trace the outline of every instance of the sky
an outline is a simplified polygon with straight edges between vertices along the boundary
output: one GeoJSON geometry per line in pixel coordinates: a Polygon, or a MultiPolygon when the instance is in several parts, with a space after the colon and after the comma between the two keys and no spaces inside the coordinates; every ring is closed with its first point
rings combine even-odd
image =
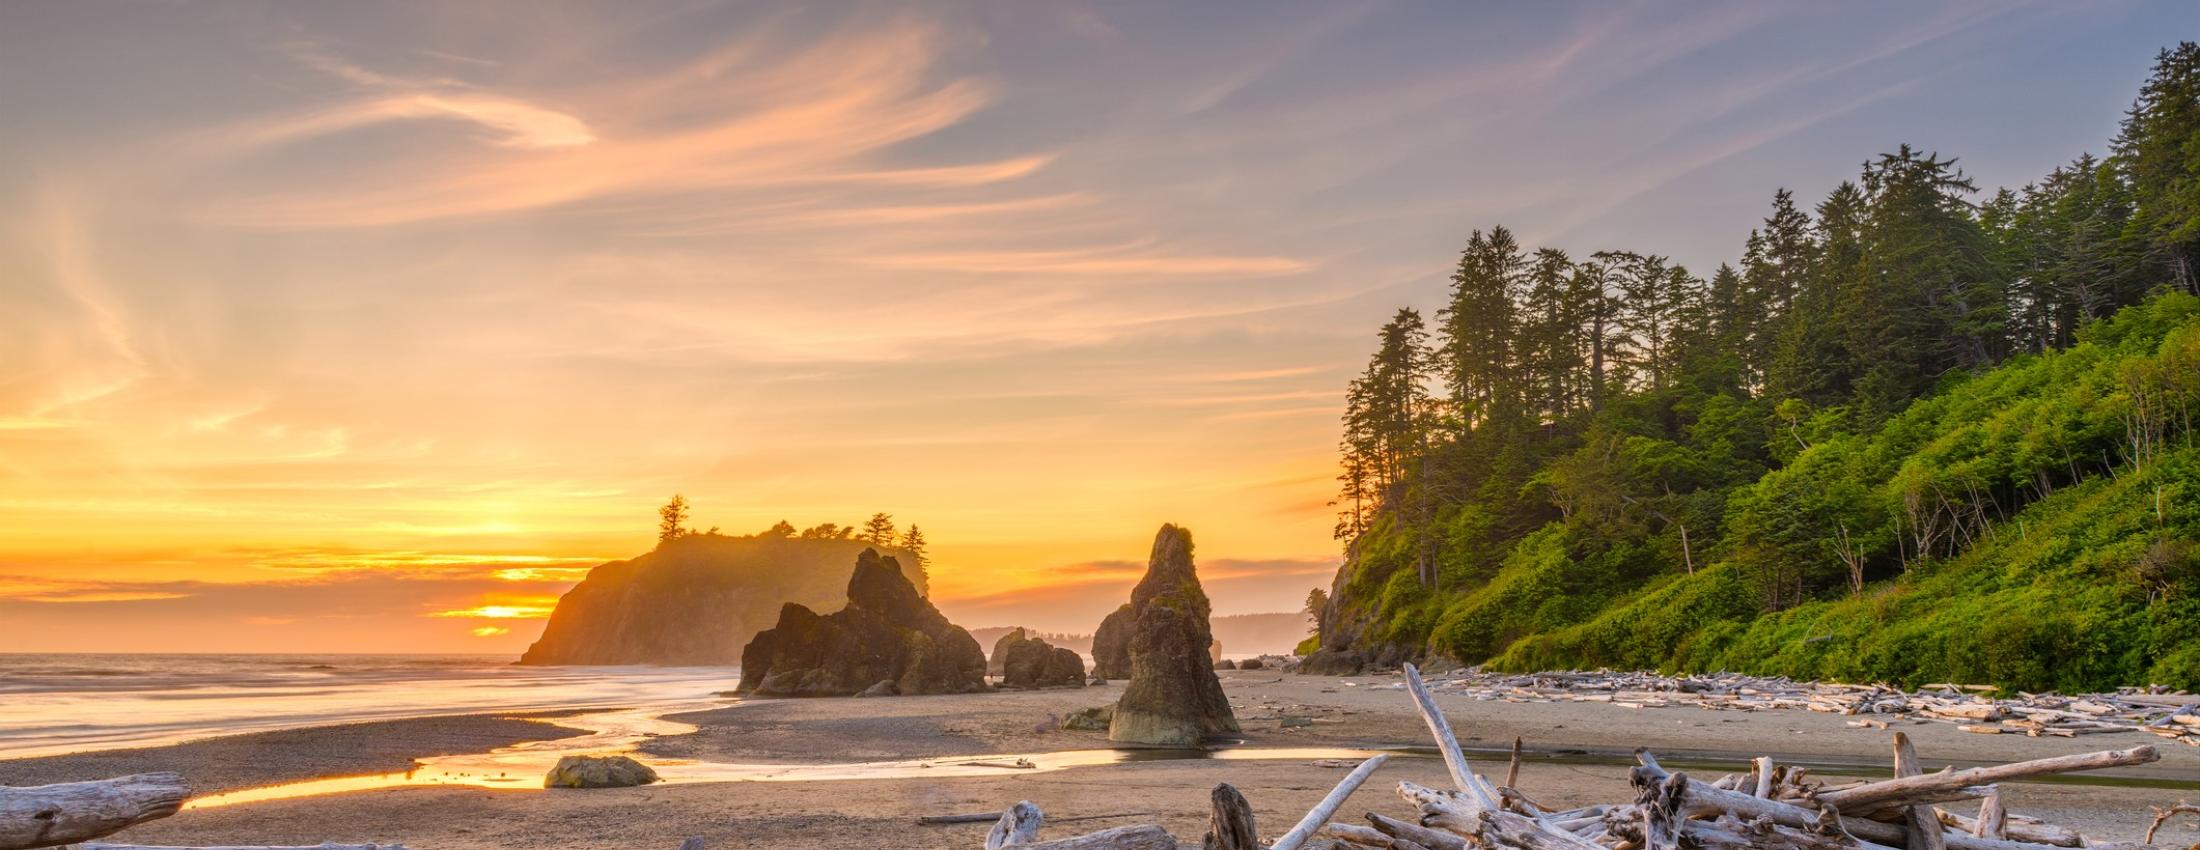
{"type": "Polygon", "coordinates": [[[1441,306],[1447,269],[1471,230],[1504,223],[1530,245],[1660,252],[1703,272],[1732,259],[1780,186],[1813,203],[1870,156],[1905,142],[1955,157],[1983,187],[2018,186],[2107,141],[2160,47],[2200,32],[2200,7],[2187,3],[991,3],[160,3],[30,0],[0,6],[0,651],[518,652],[540,632],[542,610],[589,565],[647,551],[660,502],[684,493],[698,526],[748,534],[780,521],[857,523],[878,510],[925,529],[935,601],[960,624],[1087,632],[1124,597],[1163,521],[1190,527],[1217,614],[1291,610],[1335,572],[1333,453],[1344,392],[1390,311],[1441,306]]]}

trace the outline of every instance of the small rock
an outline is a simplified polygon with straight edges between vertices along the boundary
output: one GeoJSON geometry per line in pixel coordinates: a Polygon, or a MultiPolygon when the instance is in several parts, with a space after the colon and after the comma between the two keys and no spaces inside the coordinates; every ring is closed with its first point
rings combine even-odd
{"type": "Polygon", "coordinates": [[[1300,728],[1314,726],[1313,718],[1301,716],[1287,716],[1280,719],[1280,728],[1300,728]]]}
{"type": "Polygon", "coordinates": [[[1225,659],[1214,664],[1214,669],[1219,670],[1234,670],[1239,669],[1237,663],[1229,659],[1225,659]]]}
{"type": "Polygon", "coordinates": [[[879,697],[896,695],[894,680],[880,680],[856,695],[859,697],[879,697]]]}
{"type": "Polygon", "coordinates": [[[1235,669],[1246,670],[1259,670],[1264,668],[1264,662],[1259,658],[1251,658],[1238,663],[1235,669]]]}
{"type": "Polygon", "coordinates": [[[1111,706],[1097,706],[1077,711],[1071,714],[1061,722],[1060,729],[1068,731],[1108,731],[1113,718],[1114,711],[1111,706]]]}
{"type": "Polygon", "coordinates": [[[648,766],[626,756],[569,756],[561,758],[546,776],[544,788],[612,788],[642,786],[660,781],[657,773],[648,766]]]}

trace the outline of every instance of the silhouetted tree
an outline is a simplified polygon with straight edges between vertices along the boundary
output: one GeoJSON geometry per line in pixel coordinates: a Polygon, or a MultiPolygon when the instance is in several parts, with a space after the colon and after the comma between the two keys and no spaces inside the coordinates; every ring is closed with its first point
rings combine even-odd
{"type": "Polygon", "coordinates": [[[659,545],[692,532],[686,525],[688,518],[689,506],[683,495],[675,494],[660,510],[659,545]]]}
{"type": "Polygon", "coordinates": [[[882,512],[872,514],[864,527],[861,538],[875,545],[886,546],[895,544],[896,530],[890,515],[882,512]]]}
{"type": "Polygon", "coordinates": [[[919,568],[928,568],[930,561],[924,536],[917,524],[912,523],[903,535],[900,546],[909,553],[919,568]]]}

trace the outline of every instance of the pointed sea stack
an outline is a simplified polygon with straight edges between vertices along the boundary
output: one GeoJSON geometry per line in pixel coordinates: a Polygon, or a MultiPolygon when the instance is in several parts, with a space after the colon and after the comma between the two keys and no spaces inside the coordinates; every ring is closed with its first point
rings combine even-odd
{"type": "Polygon", "coordinates": [[[742,675],[736,691],[766,696],[854,696],[881,685],[899,695],[966,693],[986,690],[986,659],[982,648],[967,631],[950,623],[905,577],[897,560],[867,548],[859,557],[847,591],[849,602],[844,609],[824,616],[793,602],[783,606],[777,626],[758,634],[742,652],[742,675]]]}
{"type": "MultiPolygon", "coordinates": [[[[1174,746],[1197,746],[1210,736],[1239,732],[1239,727],[1214,671],[1208,652],[1214,640],[1209,627],[1210,604],[1199,583],[1192,560],[1192,542],[1189,532],[1172,525],[1163,525],[1154,543],[1147,573],[1133,591],[1130,604],[1109,618],[1119,634],[1127,633],[1128,685],[1116,706],[1108,735],[1113,741],[1174,746]]],[[[1101,650],[1096,638],[1096,662],[1101,650]]],[[[1104,622],[1101,633],[1110,631],[1104,622]]]]}

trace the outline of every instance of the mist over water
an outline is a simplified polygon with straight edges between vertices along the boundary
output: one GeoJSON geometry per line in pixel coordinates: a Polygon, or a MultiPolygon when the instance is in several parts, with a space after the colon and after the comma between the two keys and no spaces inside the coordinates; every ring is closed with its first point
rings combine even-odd
{"type": "Polygon", "coordinates": [[[174,655],[0,654],[0,758],[17,758],[175,743],[220,735],[352,722],[484,712],[650,705],[703,699],[735,687],[737,667],[518,667],[508,655],[174,655]]]}

